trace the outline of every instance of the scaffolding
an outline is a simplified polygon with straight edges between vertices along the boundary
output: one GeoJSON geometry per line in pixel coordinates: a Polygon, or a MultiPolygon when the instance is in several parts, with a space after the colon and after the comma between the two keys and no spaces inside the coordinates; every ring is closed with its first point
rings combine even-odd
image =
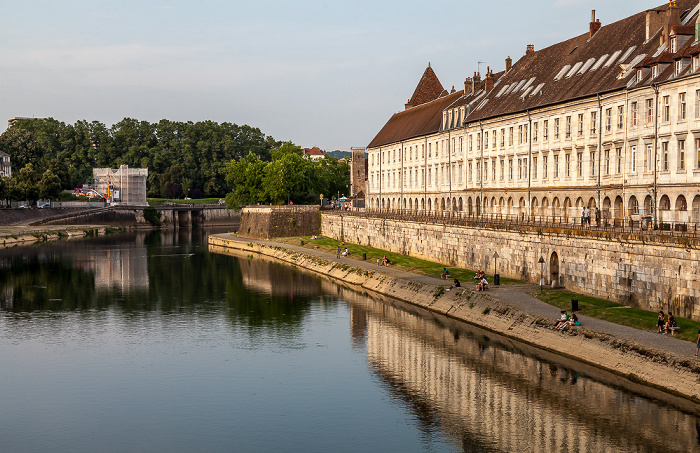
{"type": "Polygon", "coordinates": [[[147,206],[146,195],[146,184],[148,173],[148,169],[142,168],[130,168],[126,165],[122,165],[118,169],[100,168],[93,169],[94,187],[95,191],[102,195],[108,203],[114,205],[147,206]]]}

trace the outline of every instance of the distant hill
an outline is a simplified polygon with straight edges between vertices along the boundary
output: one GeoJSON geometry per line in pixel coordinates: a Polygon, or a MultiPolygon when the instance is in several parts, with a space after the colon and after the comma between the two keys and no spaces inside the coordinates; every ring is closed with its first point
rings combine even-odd
{"type": "Polygon", "coordinates": [[[336,150],[332,151],[326,151],[327,156],[333,157],[337,159],[346,158],[351,158],[351,152],[347,151],[336,150]]]}

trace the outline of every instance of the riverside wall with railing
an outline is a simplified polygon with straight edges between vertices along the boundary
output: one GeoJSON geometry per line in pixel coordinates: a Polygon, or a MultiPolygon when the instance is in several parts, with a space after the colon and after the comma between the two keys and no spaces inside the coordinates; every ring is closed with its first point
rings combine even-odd
{"type": "Polygon", "coordinates": [[[681,229],[672,224],[665,226],[622,221],[596,224],[595,219],[591,219],[591,224],[581,224],[580,219],[506,216],[469,216],[446,213],[367,211],[322,211],[321,234],[334,238],[459,267],[470,268],[537,283],[542,278],[545,285],[557,286],[651,310],[665,310],[684,317],[700,319],[700,237],[695,225],[685,224],[681,229]]]}

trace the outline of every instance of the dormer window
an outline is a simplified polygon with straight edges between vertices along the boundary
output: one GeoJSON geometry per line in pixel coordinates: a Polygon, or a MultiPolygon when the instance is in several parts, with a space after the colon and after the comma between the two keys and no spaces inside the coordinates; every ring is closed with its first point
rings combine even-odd
{"type": "Polygon", "coordinates": [[[638,69],[637,74],[637,82],[641,82],[643,78],[643,69],[638,69]]]}
{"type": "Polygon", "coordinates": [[[693,72],[697,71],[700,67],[700,55],[695,55],[693,58],[693,72]]]}
{"type": "Polygon", "coordinates": [[[651,78],[654,79],[658,76],[658,65],[656,65],[652,67],[652,74],[651,78]]]}
{"type": "Polygon", "coordinates": [[[676,38],[675,36],[671,38],[671,53],[676,53],[677,51],[677,36],[676,38]]]}
{"type": "Polygon", "coordinates": [[[680,75],[681,72],[683,68],[683,64],[682,59],[675,62],[675,74],[676,76],[680,75]]]}

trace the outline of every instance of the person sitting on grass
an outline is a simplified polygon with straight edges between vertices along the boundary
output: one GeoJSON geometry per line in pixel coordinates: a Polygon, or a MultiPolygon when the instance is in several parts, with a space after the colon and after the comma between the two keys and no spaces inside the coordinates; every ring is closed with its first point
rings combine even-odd
{"type": "Polygon", "coordinates": [[[458,279],[454,279],[454,285],[453,283],[452,288],[456,288],[461,287],[461,285],[458,279]]]}
{"type": "Polygon", "coordinates": [[[382,261],[382,264],[383,266],[387,266],[393,263],[388,259],[386,255],[385,254],[382,261]]]}
{"type": "Polygon", "coordinates": [[[665,322],[665,316],[663,311],[659,311],[658,317],[657,320],[657,333],[661,334],[664,330],[665,322]]]}
{"type": "Polygon", "coordinates": [[[677,326],[677,322],[675,318],[670,311],[668,314],[668,319],[665,326],[665,330],[664,334],[667,334],[670,330],[672,328],[676,328],[677,326]]]}
{"type": "Polygon", "coordinates": [[[449,279],[450,275],[449,271],[444,266],[441,276],[442,279],[449,279]]]}
{"type": "Polygon", "coordinates": [[[342,256],[348,256],[349,254],[348,248],[344,248],[346,249],[342,252],[342,256]]]}
{"type": "Polygon", "coordinates": [[[477,286],[477,291],[484,291],[488,290],[488,282],[484,276],[482,276],[477,286]]]}

